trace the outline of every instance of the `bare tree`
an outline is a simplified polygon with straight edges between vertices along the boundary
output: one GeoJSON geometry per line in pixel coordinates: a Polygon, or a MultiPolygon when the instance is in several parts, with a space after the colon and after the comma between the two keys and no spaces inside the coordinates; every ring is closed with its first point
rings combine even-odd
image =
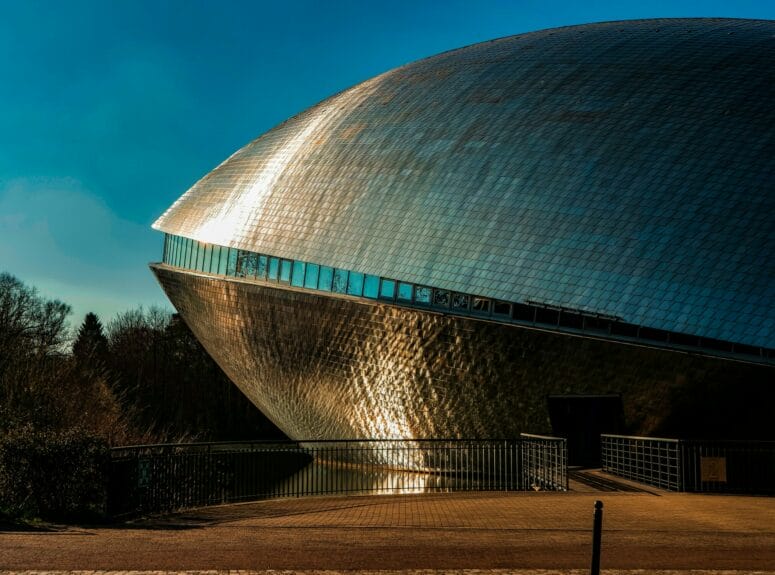
{"type": "Polygon", "coordinates": [[[45,405],[36,401],[34,397],[42,382],[58,378],[59,356],[63,353],[68,334],[66,319],[71,310],[69,306],[57,300],[48,300],[39,295],[35,289],[27,286],[15,277],[5,272],[0,274],[0,410],[7,424],[14,416],[8,411],[38,414],[45,410],[45,405]],[[24,409],[9,409],[12,404],[24,409]]]}

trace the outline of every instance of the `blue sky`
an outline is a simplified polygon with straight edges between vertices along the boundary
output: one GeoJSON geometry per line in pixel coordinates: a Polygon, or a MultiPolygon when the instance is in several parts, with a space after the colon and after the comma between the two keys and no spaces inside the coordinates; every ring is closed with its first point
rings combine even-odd
{"type": "Polygon", "coordinates": [[[146,265],[160,258],[162,237],[149,226],[186,189],[233,152],[279,122],[334,93],[391,68],[449,49],[515,33],[586,22],[651,17],[717,16],[775,19],[775,0],[689,1],[441,1],[257,1],[134,0],[0,1],[0,271],[8,271],[47,295],[60,298],[74,306],[73,324],[79,324],[86,311],[96,311],[106,322],[116,313],[141,305],[169,305],[146,265]]]}

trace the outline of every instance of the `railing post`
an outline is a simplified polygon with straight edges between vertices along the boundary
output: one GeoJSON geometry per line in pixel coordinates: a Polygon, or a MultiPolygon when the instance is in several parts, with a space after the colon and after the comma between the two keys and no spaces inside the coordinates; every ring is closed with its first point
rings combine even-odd
{"type": "Polygon", "coordinates": [[[593,534],[592,557],[591,564],[590,575],[599,575],[600,571],[600,557],[601,545],[602,527],[603,501],[597,500],[594,504],[593,534]]]}

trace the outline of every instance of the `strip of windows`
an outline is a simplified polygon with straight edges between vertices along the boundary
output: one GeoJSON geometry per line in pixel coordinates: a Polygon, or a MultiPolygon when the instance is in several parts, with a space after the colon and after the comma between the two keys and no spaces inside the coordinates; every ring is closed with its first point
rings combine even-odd
{"type": "Polygon", "coordinates": [[[574,330],[597,335],[643,340],[676,346],[690,347],[758,357],[769,363],[775,360],[775,350],[655,329],[628,323],[617,317],[587,312],[529,301],[519,303],[504,301],[416,284],[348,270],[200,242],[188,238],[165,234],[163,253],[163,262],[172,266],[213,274],[272,282],[313,290],[329,292],[426,308],[456,314],[489,317],[496,320],[574,330]]]}

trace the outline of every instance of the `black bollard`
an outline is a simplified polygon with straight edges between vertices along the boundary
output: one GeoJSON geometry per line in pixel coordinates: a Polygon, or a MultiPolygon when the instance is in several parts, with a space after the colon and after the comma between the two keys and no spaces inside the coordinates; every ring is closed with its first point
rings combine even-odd
{"type": "Polygon", "coordinates": [[[590,573],[592,575],[599,575],[600,571],[600,558],[601,544],[602,526],[603,502],[598,500],[594,504],[593,539],[591,568],[590,573]]]}

